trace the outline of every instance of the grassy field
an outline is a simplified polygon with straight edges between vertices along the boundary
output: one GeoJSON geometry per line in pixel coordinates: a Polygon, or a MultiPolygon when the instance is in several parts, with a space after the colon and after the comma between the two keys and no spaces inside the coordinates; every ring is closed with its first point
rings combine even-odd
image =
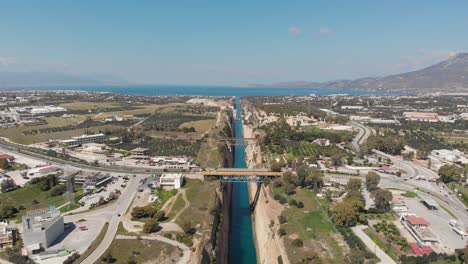
{"type": "Polygon", "coordinates": [[[216,125],[216,120],[214,119],[209,119],[205,120],[202,120],[187,122],[180,125],[179,128],[182,128],[187,127],[187,128],[191,127],[195,128],[196,133],[200,134],[204,134],[205,133],[211,128],[216,125]]]}
{"type": "MultiPolygon", "coordinates": [[[[180,257],[182,253],[177,247],[158,241],[131,239],[115,239],[112,243],[110,247],[103,256],[105,257],[110,255],[117,261],[114,263],[129,263],[133,260],[133,263],[141,263],[145,262],[152,263],[175,263],[180,257]]],[[[102,261],[98,263],[106,263],[102,261]]]]}
{"type": "Polygon", "coordinates": [[[393,260],[398,261],[398,258],[396,254],[392,249],[393,248],[388,249],[388,244],[387,246],[386,242],[382,241],[379,236],[369,229],[368,228],[363,230],[375,244],[388,254],[393,260]]]}
{"type": "Polygon", "coordinates": [[[324,263],[344,263],[344,254],[342,246],[340,244],[344,242],[332,223],[328,220],[327,216],[323,213],[316,201],[315,194],[309,190],[303,189],[297,189],[297,193],[286,198],[304,202],[304,208],[299,208],[292,206],[286,209],[283,214],[288,221],[280,226],[286,230],[285,242],[285,246],[288,253],[291,263],[296,263],[300,262],[302,258],[306,257],[313,253],[317,253],[324,259],[324,263]],[[292,241],[297,237],[303,240],[304,246],[300,248],[293,246],[292,241]]]}
{"type": "Polygon", "coordinates": [[[0,130],[0,136],[9,138],[11,141],[22,144],[30,144],[42,142],[46,142],[50,139],[54,139],[59,140],[68,139],[74,136],[78,136],[83,135],[86,131],[90,131],[95,132],[109,130],[118,129],[118,126],[108,125],[99,126],[93,127],[89,129],[85,128],[71,130],[67,131],[47,133],[31,135],[23,135],[23,128],[13,128],[0,130]]]}
{"type": "Polygon", "coordinates": [[[183,195],[179,195],[174,203],[173,207],[168,216],[168,219],[172,219],[179,211],[183,209],[186,204],[182,196],[183,195]]]}
{"type": "Polygon", "coordinates": [[[121,105],[120,103],[114,102],[90,102],[74,101],[76,102],[63,103],[58,106],[60,106],[65,108],[69,110],[87,110],[102,109],[120,107],[121,105]]]}
{"type": "Polygon", "coordinates": [[[173,103],[175,104],[160,104],[162,105],[157,104],[153,104],[137,105],[138,109],[134,109],[117,111],[107,112],[103,113],[99,116],[101,119],[114,116],[133,115],[151,114],[157,112],[155,111],[160,111],[163,109],[178,105],[181,105],[179,104],[173,103]]]}
{"type": "Polygon", "coordinates": [[[198,180],[186,179],[186,183],[185,185],[187,198],[190,203],[190,207],[185,210],[175,222],[179,224],[189,221],[191,222],[193,227],[200,223],[202,228],[209,228],[211,225],[211,220],[210,213],[213,208],[214,210],[215,202],[215,190],[217,186],[218,182],[214,181],[203,181],[198,180]]]}
{"type": "MultiPolygon", "coordinates": [[[[15,219],[19,224],[21,221],[21,216],[28,210],[42,208],[48,208],[51,204],[57,207],[66,203],[66,199],[62,196],[51,197],[51,190],[47,191],[41,191],[39,186],[30,184],[23,187],[10,192],[4,193],[0,193],[0,205],[11,205],[18,208],[22,206],[26,209],[20,210],[18,214],[16,215],[15,219]],[[38,203],[33,205],[32,200],[36,200],[38,203]]],[[[82,192],[79,188],[75,194],[78,195],[82,192]]]]}

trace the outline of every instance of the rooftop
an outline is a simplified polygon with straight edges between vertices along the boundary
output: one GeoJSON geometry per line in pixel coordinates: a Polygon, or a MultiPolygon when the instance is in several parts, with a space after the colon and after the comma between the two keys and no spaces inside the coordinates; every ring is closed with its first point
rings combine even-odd
{"type": "Polygon", "coordinates": [[[423,218],[422,217],[412,216],[407,216],[406,219],[411,225],[429,225],[429,222],[423,218]]]}

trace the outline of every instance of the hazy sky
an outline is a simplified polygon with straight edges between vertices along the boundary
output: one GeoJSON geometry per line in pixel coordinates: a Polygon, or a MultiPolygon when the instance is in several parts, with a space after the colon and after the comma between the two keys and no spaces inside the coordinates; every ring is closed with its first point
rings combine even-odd
{"type": "Polygon", "coordinates": [[[214,84],[237,85],[251,83],[269,83],[283,81],[321,81],[396,73],[419,68],[446,58],[455,52],[468,50],[468,1],[434,0],[350,1],[315,0],[263,1],[246,0],[130,1],[70,1],[65,0],[9,1],[0,0],[0,71],[53,71],[91,75],[111,74],[135,82],[163,84],[214,84]]]}

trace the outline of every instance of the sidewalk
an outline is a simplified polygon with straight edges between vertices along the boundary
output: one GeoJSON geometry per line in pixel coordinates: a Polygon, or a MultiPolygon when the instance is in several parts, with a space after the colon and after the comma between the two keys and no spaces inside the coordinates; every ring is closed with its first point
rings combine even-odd
{"type": "Polygon", "coordinates": [[[359,237],[370,250],[375,253],[380,260],[379,264],[380,263],[385,264],[396,264],[396,262],[391,258],[379,247],[362,231],[367,227],[362,225],[360,226],[356,226],[351,228],[355,235],[359,237]]]}

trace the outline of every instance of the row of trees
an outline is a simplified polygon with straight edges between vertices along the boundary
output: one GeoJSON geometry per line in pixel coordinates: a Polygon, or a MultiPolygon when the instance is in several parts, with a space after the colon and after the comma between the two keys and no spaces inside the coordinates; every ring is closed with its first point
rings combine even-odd
{"type": "MultiPolygon", "coordinates": [[[[363,184],[361,180],[357,178],[350,178],[345,188],[347,192],[345,197],[342,201],[335,204],[331,211],[331,220],[337,225],[343,227],[348,227],[353,226],[359,223],[366,223],[365,215],[366,211],[364,208],[365,206],[365,200],[361,192],[363,184]]],[[[374,172],[369,172],[366,178],[365,187],[370,193],[374,200],[375,210],[381,212],[386,212],[390,211],[390,203],[393,197],[391,191],[380,189],[378,186],[380,180],[380,176],[374,172]]]]}

